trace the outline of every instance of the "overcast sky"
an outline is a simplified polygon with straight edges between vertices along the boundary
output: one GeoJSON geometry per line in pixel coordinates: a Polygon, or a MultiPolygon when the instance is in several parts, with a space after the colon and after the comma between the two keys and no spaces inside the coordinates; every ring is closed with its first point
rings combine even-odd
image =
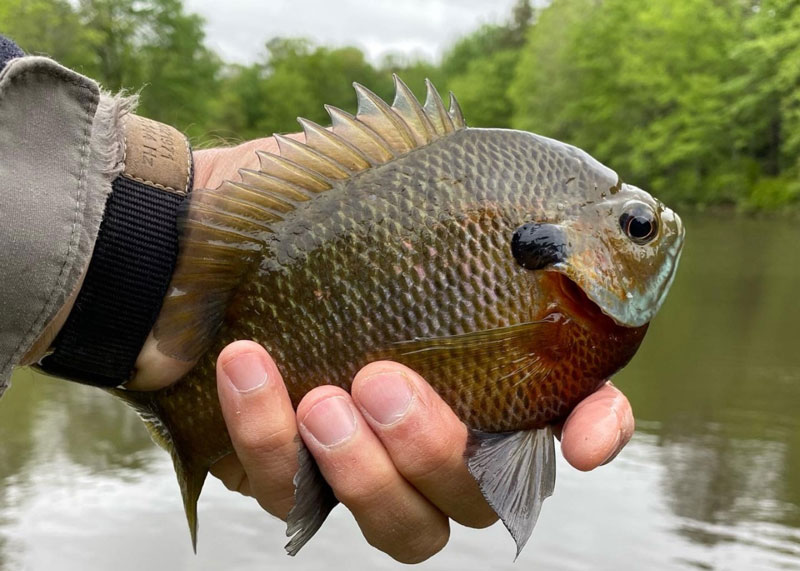
{"type": "Polygon", "coordinates": [[[229,62],[250,63],[263,55],[265,41],[276,36],[307,37],[322,45],[354,45],[360,47],[374,63],[384,54],[390,52],[438,58],[457,38],[484,23],[505,21],[509,16],[515,0],[227,0],[185,0],[186,9],[206,18],[207,44],[229,62]]]}

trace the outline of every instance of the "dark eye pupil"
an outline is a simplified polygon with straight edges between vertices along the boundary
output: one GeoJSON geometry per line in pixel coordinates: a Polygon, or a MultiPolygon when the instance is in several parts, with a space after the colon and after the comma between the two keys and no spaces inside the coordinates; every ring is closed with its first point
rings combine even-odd
{"type": "Polygon", "coordinates": [[[635,242],[642,245],[654,239],[657,233],[657,223],[653,213],[648,208],[643,205],[637,205],[622,214],[619,220],[621,228],[630,239],[635,242]]]}
{"type": "Polygon", "coordinates": [[[634,216],[629,219],[628,226],[628,233],[632,238],[643,239],[649,237],[653,229],[652,224],[650,220],[640,216],[634,216]]]}

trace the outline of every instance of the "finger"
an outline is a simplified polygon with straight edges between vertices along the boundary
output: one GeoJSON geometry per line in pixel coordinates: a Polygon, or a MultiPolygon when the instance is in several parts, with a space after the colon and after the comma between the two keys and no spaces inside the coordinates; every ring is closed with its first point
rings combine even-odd
{"type": "Polygon", "coordinates": [[[297,468],[297,431],[294,411],[279,370],[262,346],[250,341],[238,341],[228,346],[221,352],[217,362],[217,383],[221,407],[234,448],[243,473],[238,471],[237,462],[230,457],[220,460],[213,473],[219,473],[227,486],[254,496],[265,509],[284,520],[294,502],[293,478],[297,468]]]}
{"type": "Polygon", "coordinates": [[[356,375],[352,389],[354,400],[385,447],[398,471],[418,490],[448,516],[461,524],[473,527],[485,527],[497,521],[497,516],[485,501],[474,479],[467,469],[464,458],[467,435],[467,428],[428,383],[412,370],[402,365],[382,360],[366,366],[356,375]]]}
{"type": "Polygon", "coordinates": [[[564,424],[562,438],[562,451],[566,460],[577,469],[585,471],[591,470],[613,459],[631,438],[635,427],[635,423],[631,406],[627,398],[615,387],[610,383],[606,383],[603,387],[582,401],[571,413],[564,424]]]}
{"type": "Polygon", "coordinates": [[[449,539],[449,525],[447,517],[417,491],[398,473],[385,449],[355,406],[350,395],[338,387],[324,386],[313,390],[301,401],[297,411],[300,433],[338,499],[350,509],[369,543],[401,562],[412,563],[423,561],[440,550],[449,539]]]}
{"type": "Polygon", "coordinates": [[[246,496],[252,496],[249,479],[241,462],[234,451],[233,452],[216,461],[209,469],[210,473],[220,480],[229,490],[238,492],[246,496]]]}

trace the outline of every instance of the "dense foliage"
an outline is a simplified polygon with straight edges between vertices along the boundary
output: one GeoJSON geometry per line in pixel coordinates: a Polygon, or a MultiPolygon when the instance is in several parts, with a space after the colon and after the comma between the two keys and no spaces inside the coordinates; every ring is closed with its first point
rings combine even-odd
{"type": "Polygon", "coordinates": [[[297,115],[325,123],[324,102],[353,111],[352,81],[362,82],[387,99],[392,95],[391,71],[398,72],[420,96],[428,76],[443,90],[456,91],[470,125],[522,128],[566,141],[583,148],[620,172],[624,179],[652,190],[669,201],[701,204],[735,204],[745,208],[764,209],[798,203],[800,197],[800,4],[792,0],[554,0],[548,7],[534,11],[527,0],[519,0],[506,24],[486,25],[454,44],[438,64],[392,56],[375,66],[357,47],[321,47],[306,39],[274,38],[267,41],[262,59],[249,66],[227,64],[205,46],[202,19],[185,12],[180,0],[4,0],[0,6],[0,28],[29,52],[44,53],[102,82],[110,90],[124,88],[141,92],[140,112],[183,128],[201,145],[297,130],[297,115]]]}

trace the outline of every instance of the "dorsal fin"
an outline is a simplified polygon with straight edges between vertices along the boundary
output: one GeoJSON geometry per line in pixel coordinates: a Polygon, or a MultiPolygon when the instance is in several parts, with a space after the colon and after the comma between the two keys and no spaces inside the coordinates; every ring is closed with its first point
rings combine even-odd
{"type": "Polygon", "coordinates": [[[358,83],[353,83],[358,97],[358,110],[356,118],[370,127],[377,133],[381,133],[384,141],[398,154],[404,154],[416,146],[411,132],[403,120],[382,100],[375,94],[358,83]]]}
{"type": "Polygon", "coordinates": [[[184,361],[194,361],[207,349],[223,320],[228,303],[250,267],[260,259],[272,227],[300,204],[334,188],[342,181],[424,146],[466,127],[460,108],[451,93],[449,112],[432,83],[426,79],[427,97],[422,106],[407,86],[395,75],[395,97],[391,106],[361,84],[354,84],[358,100],[358,110],[355,117],[335,107],[326,106],[333,127],[327,129],[302,118],[298,119],[305,136],[305,143],[288,136],[275,135],[279,153],[258,152],[261,167],[257,170],[241,170],[239,182],[227,181],[215,189],[200,189],[193,192],[183,219],[179,258],[170,288],[155,327],[155,334],[162,352],[184,361]]]}
{"type": "Polygon", "coordinates": [[[369,168],[370,164],[369,160],[363,153],[329,130],[301,117],[299,121],[304,130],[305,144],[327,158],[339,167],[345,167],[327,175],[337,179],[346,178],[353,172],[357,172],[369,168]]]}
{"type": "Polygon", "coordinates": [[[442,136],[452,132],[455,130],[452,120],[445,108],[444,103],[430,80],[426,80],[427,93],[425,103],[423,109],[430,120],[437,135],[442,136]]]}
{"type": "Polygon", "coordinates": [[[406,124],[413,135],[417,146],[424,145],[437,138],[433,125],[430,119],[419,102],[404,82],[395,74],[393,75],[396,93],[392,108],[401,118],[406,124]]]}
{"type": "Polygon", "coordinates": [[[461,109],[459,104],[454,94],[450,91],[450,105],[448,113],[452,121],[453,125],[456,130],[462,129],[466,127],[466,123],[461,109]]]}

